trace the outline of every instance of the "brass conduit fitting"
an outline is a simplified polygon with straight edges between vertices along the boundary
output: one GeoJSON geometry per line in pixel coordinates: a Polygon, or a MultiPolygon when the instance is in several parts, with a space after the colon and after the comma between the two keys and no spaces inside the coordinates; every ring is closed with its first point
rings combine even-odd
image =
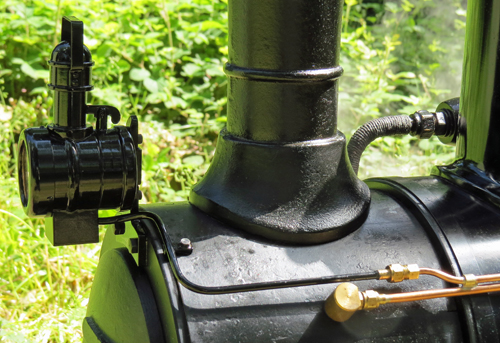
{"type": "Polygon", "coordinates": [[[410,264],[406,265],[396,264],[392,264],[383,269],[378,271],[380,276],[379,279],[382,280],[387,280],[388,282],[395,283],[401,282],[405,280],[411,280],[418,279],[420,274],[420,269],[417,264],[410,264]]]}
{"type": "Polygon", "coordinates": [[[332,319],[338,322],[343,322],[347,320],[358,310],[369,310],[377,308],[381,305],[388,303],[394,303],[414,301],[431,299],[443,297],[453,297],[500,291],[500,283],[482,285],[478,285],[487,282],[496,282],[500,281],[500,274],[493,274],[476,276],[472,274],[465,274],[464,276],[458,277],[448,274],[438,270],[427,268],[420,268],[415,264],[406,265],[392,264],[379,271],[379,280],[386,280],[389,282],[400,282],[406,280],[418,279],[420,274],[434,276],[448,282],[463,285],[461,287],[418,291],[394,294],[381,294],[373,290],[368,290],[361,293],[357,286],[351,283],[342,283],[336,289],[328,298],[325,303],[325,312],[332,319]]]}

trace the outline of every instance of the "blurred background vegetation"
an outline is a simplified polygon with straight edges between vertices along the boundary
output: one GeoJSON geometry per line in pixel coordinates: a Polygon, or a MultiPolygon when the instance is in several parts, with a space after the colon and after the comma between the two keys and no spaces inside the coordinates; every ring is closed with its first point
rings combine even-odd
{"type": "MultiPolygon", "coordinates": [[[[88,103],[113,105],[121,110],[123,124],[131,114],[138,115],[144,137],[143,179],[141,187],[145,195],[143,202],[177,201],[186,199],[189,189],[204,174],[213,155],[217,136],[226,119],[226,79],[221,69],[227,58],[227,0],[117,0],[113,1],[81,0],[2,0],[0,6],[0,162],[0,342],[81,342],[81,325],[99,252],[100,245],[53,248],[43,235],[43,220],[31,220],[24,215],[18,196],[16,169],[16,143],[22,128],[49,124],[53,99],[46,87],[50,53],[59,40],[62,15],[74,15],[85,22],[85,44],[92,50],[94,62],[93,79],[95,89],[91,94],[88,103]]],[[[434,110],[439,102],[459,95],[465,22],[465,0],[346,0],[342,30],[341,64],[345,72],[340,84],[340,107],[339,128],[349,137],[360,124],[380,116],[411,113],[418,109],[434,110]]],[[[447,163],[453,159],[454,149],[440,144],[435,139],[418,141],[411,137],[397,138],[389,137],[378,140],[367,149],[361,161],[360,177],[396,175],[426,175],[432,165],[447,163]]]]}

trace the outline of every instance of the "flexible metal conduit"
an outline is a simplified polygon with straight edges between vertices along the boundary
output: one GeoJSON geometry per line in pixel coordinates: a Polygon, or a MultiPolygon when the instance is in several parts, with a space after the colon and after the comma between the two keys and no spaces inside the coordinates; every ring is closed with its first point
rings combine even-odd
{"type": "Polygon", "coordinates": [[[355,173],[358,174],[360,159],[362,154],[368,145],[376,139],[384,136],[405,135],[411,132],[413,121],[408,115],[398,115],[396,116],[391,116],[379,118],[370,121],[361,126],[354,134],[350,140],[347,148],[350,161],[355,173]]]}

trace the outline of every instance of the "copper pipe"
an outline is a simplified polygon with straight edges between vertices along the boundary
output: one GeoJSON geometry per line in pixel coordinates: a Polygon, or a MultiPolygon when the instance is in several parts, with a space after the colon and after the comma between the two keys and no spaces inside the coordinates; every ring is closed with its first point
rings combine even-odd
{"type": "MultiPolygon", "coordinates": [[[[445,281],[456,284],[464,284],[465,280],[463,276],[459,277],[454,276],[436,269],[426,268],[420,268],[420,275],[429,275],[437,277],[445,281]]],[[[477,283],[494,282],[500,281],[500,274],[490,274],[486,275],[482,275],[476,276],[477,283]]]]}
{"type": "Polygon", "coordinates": [[[463,277],[457,277],[450,274],[448,274],[439,270],[428,268],[420,268],[420,274],[423,275],[429,275],[437,277],[445,281],[455,284],[464,284],[465,281],[463,277]]]}
{"type": "Polygon", "coordinates": [[[428,290],[404,293],[396,294],[389,294],[385,295],[386,303],[393,303],[413,301],[423,300],[444,297],[448,297],[463,296],[483,293],[500,291],[500,284],[492,284],[490,285],[481,285],[474,288],[465,290],[461,287],[444,289],[428,290]]]}
{"type": "Polygon", "coordinates": [[[344,321],[351,317],[354,312],[361,309],[368,310],[377,308],[381,305],[389,303],[395,303],[415,301],[446,297],[451,297],[464,296],[492,292],[500,292],[500,283],[472,286],[468,287],[470,283],[497,281],[500,279],[500,274],[496,274],[484,275],[477,277],[471,274],[467,274],[463,277],[455,277],[441,271],[427,268],[423,268],[419,270],[424,274],[435,276],[449,282],[465,284],[466,286],[451,288],[428,290],[419,291],[395,294],[380,294],[376,291],[370,290],[359,292],[357,287],[353,284],[345,283],[338,286],[336,290],[327,300],[325,307],[328,316],[336,321],[344,321]]]}
{"type": "Polygon", "coordinates": [[[482,275],[476,276],[478,283],[493,282],[500,281],[500,274],[488,274],[486,275],[482,275]]]}

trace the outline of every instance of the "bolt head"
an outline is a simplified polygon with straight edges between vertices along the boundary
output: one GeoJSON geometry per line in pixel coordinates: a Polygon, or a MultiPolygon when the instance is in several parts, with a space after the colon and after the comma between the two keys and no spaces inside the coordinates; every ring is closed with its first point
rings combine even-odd
{"type": "Polygon", "coordinates": [[[191,241],[187,238],[182,238],[177,245],[176,251],[176,255],[179,256],[187,256],[191,254],[193,250],[193,247],[191,241]]]}
{"type": "Polygon", "coordinates": [[[191,241],[187,238],[183,238],[180,240],[180,244],[184,246],[189,247],[191,246],[191,241]]]}

